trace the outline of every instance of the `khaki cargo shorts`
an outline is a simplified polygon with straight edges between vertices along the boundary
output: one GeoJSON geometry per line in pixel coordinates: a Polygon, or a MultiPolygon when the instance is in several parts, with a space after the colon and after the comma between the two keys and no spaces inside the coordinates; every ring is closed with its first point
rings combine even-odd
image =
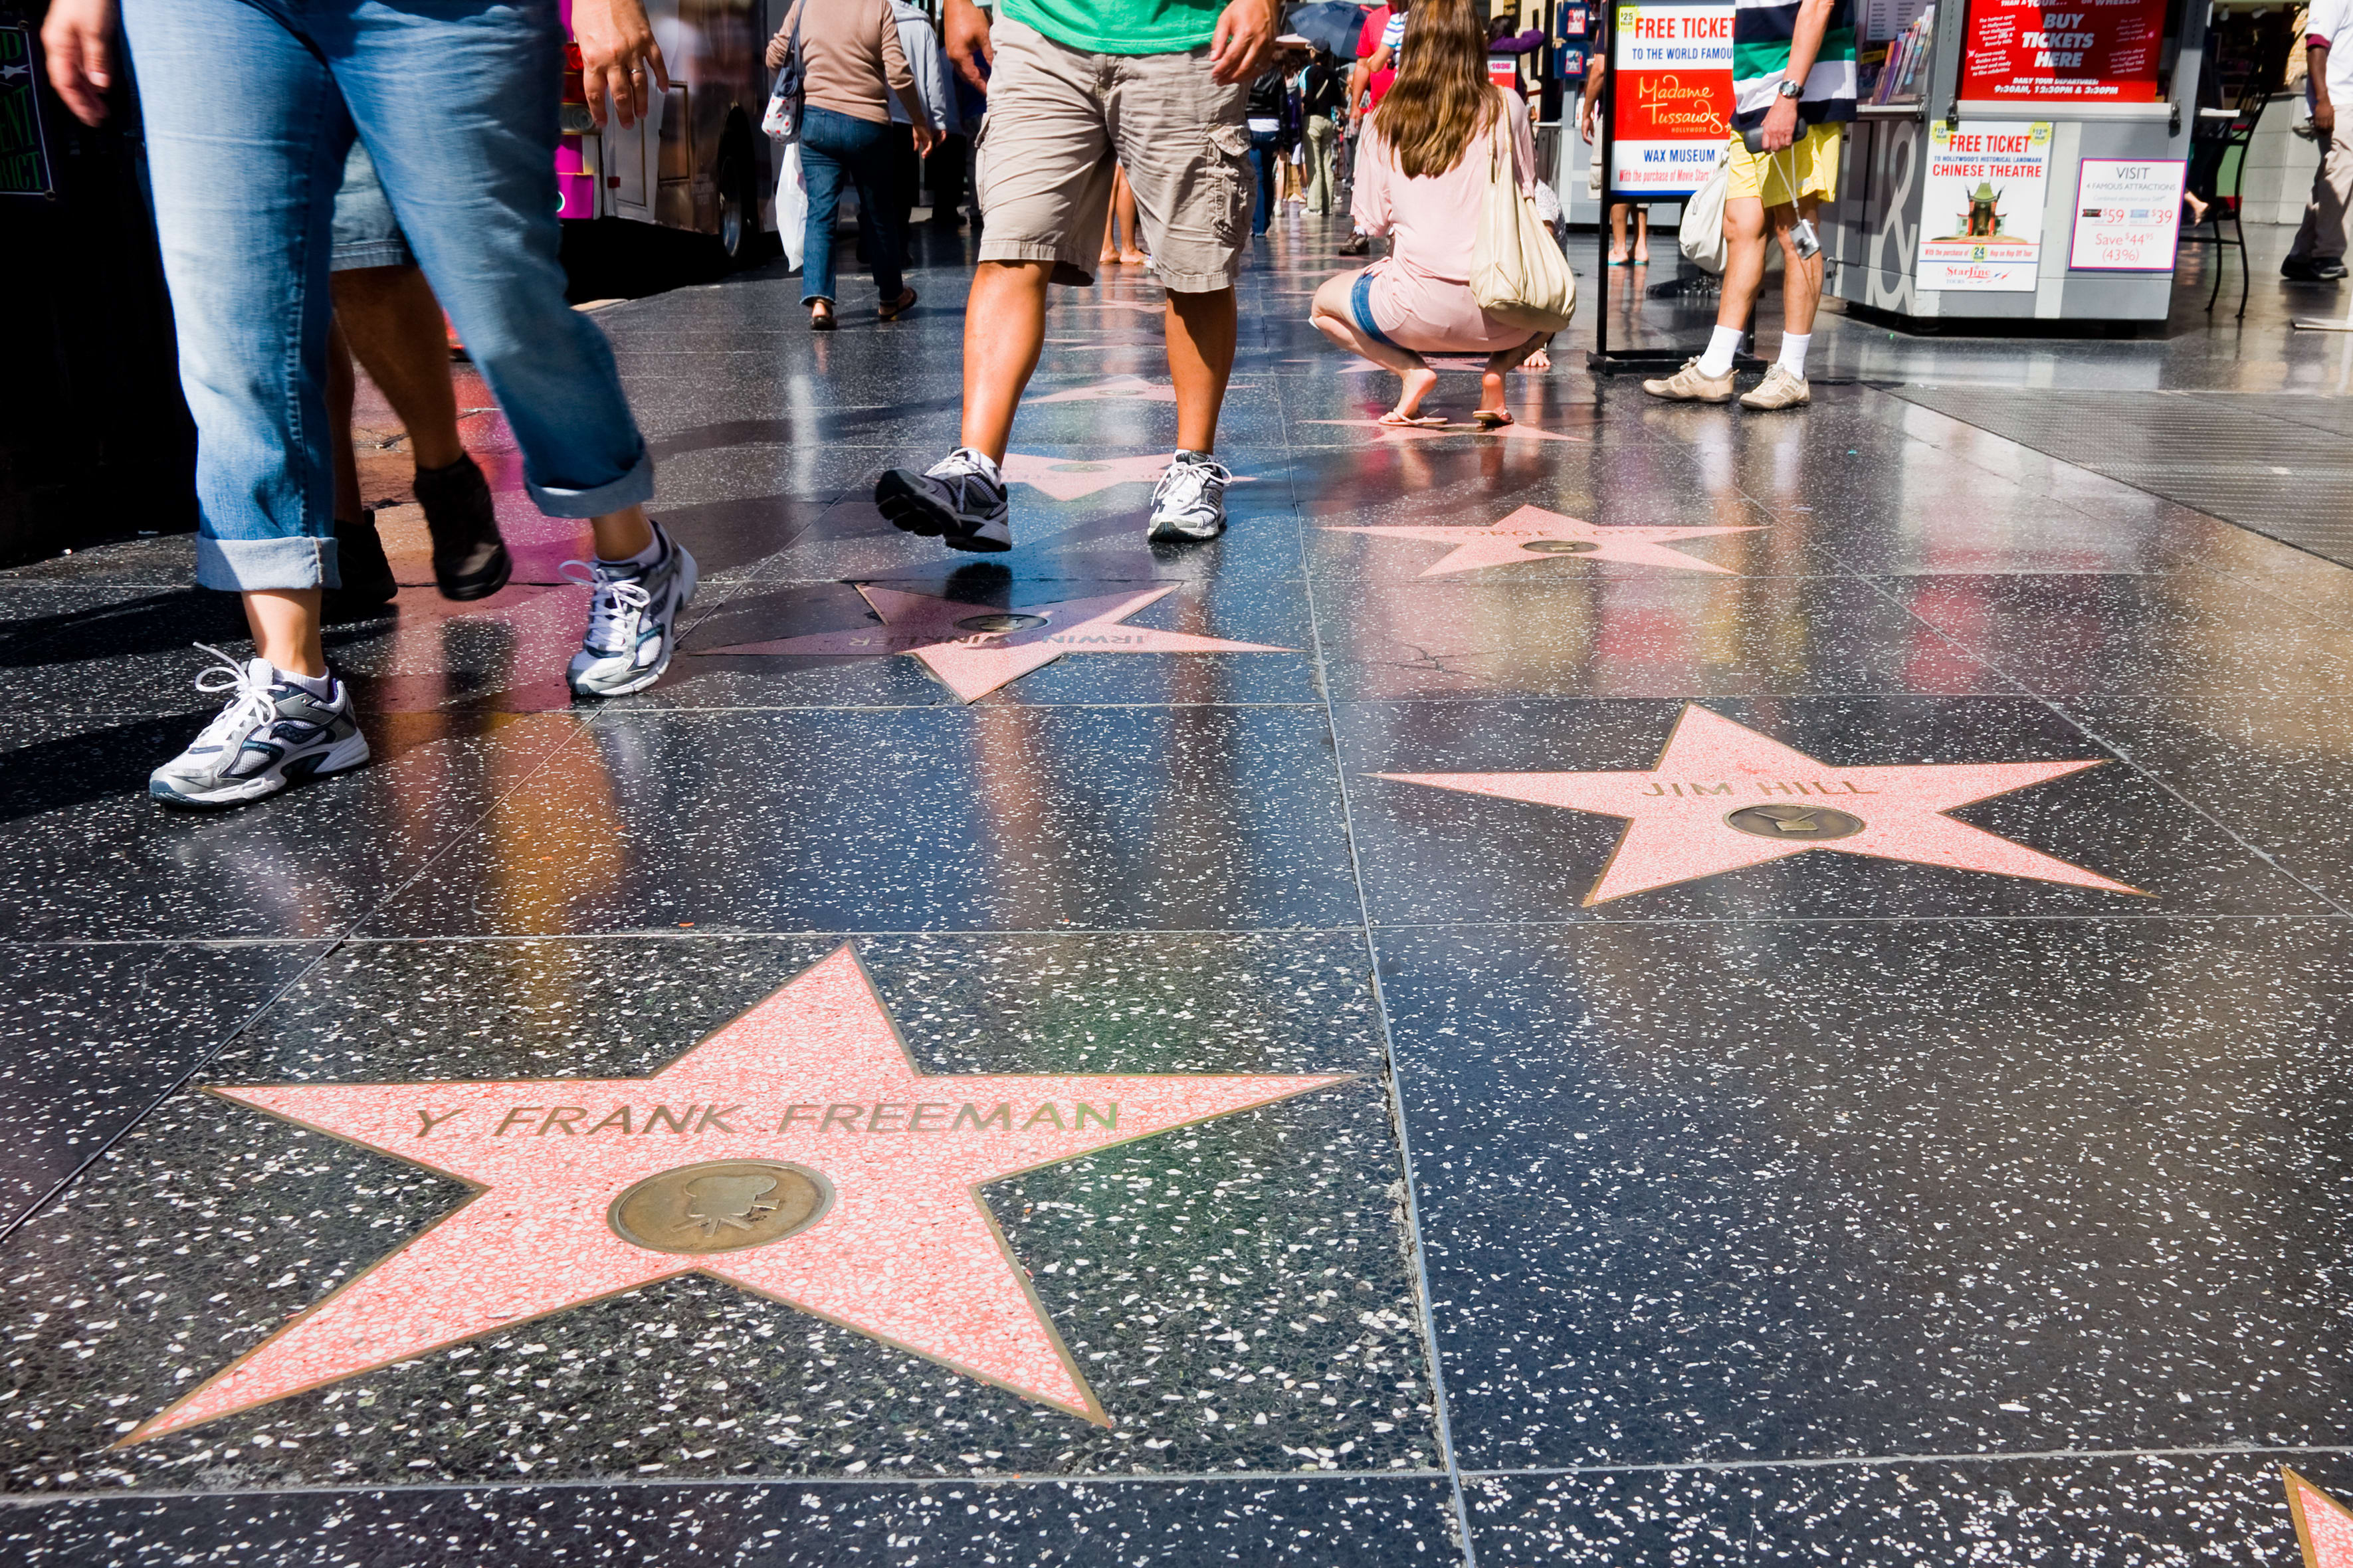
{"type": "Polygon", "coordinates": [[[1212,80],[1206,46],[1183,53],[1135,56],[1089,53],[1066,47],[1001,14],[991,30],[995,52],[986,113],[976,152],[975,189],[985,219],[979,260],[1052,260],[1057,282],[1092,283],[1106,225],[1114,159],[1127,172],[1155,276],[1172,292],[1211,292],[1233,286],[1249,244],[1249,215],[1253,191],[1243,110],[1249,84],[1219,85],[1212,80]]]}

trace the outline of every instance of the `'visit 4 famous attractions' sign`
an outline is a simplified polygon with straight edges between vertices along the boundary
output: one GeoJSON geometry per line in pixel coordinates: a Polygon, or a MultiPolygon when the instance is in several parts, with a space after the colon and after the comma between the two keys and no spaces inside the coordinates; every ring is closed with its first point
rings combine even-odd
{"type": "Polygon", "coordinates": [[[1610,193],[1630,197],[1685,195],[1696,192],[1712,172],[1728,139],[1733,107],[1733,4],[1638,0],[1613,7],[1610,193]]]}

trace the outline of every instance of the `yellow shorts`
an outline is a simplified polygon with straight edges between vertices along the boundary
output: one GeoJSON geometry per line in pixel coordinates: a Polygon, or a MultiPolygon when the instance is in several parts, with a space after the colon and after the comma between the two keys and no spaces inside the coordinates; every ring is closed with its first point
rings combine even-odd
{"type": "Polygon", "coordinates": [[[1729,139],[1725,155],[1729,168],[1728,199],[1761,199],[1767,207],[1795,205],[1799,196],[1813,195],[1824,201],[1835,200],[1843,128],[1836,122],[1810,126],[1788,150],[1752,155],[1737,132],[1729,139]]]}

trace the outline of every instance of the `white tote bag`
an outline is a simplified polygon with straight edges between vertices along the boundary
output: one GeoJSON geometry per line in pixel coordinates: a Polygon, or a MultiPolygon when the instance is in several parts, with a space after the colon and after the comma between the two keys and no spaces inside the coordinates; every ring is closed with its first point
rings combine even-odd
{"type": "Polygon", "coordinates": [[[796,140],[779,148],[777,182],[775,202],[776,226],[790,270],[800,271],[804,262],[807,195],[803,171],[800,143],[796,140]]]}
{"type": "Polygon", "coordinates": [[[1557,331],[1569,325],[1576,305],[1575,279],[1559,244],[1542,217],[1534,195],[1521,189],[1510,149],[1514,128],[1504,119],[1510,100],[1505,100],[1492,126],[1490,179],[1483,197],[1470,281],[1474,300],[1488,315],[1531,331],[1557,331]]]}
{"type": "Polygon", "coordinates": [[[1684,203],[1678,228],[1678,246],[1684,257],[1709,273],[1721,275],[1728,259],[1728,245],[1725,237],[1725,213],[1729,184],[1729,161],[1720,155],[1715,167],[1697,192],[1684,203]]]}

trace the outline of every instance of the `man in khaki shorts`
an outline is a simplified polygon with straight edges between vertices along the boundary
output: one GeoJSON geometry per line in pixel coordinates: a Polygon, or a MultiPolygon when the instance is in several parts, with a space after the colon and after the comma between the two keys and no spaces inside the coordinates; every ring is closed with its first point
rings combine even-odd
{"type": "Polygon", "coordinates": [[[1113,160],[1126,171],[1157,277],[1167,291],[1165,333],[1178,415],[1178,448],[1155,490],[1149,537],[1170,543],[1212,540],[1224,531],[1223,489],[1232,476],[1212,458],[1216,427],[1238,338],[1235,283],[1247,247],[1251,183],[1243,109],[1247,90],[1279,32],[1274,0],[1004,0],[995,27],[970,0],[945,0],[943,34],[956,66],[989,96],[976,155],[975,191],[986,223],[966,309],[961,445],[926,472],[894,468],[876,484],[876,504],[895,526],[966,551],[1000,552],[1012,547],[1002,464],[1015,411],[1041,352],[1048,284],[1092,284],[1111,198],[1113,160]]]}

